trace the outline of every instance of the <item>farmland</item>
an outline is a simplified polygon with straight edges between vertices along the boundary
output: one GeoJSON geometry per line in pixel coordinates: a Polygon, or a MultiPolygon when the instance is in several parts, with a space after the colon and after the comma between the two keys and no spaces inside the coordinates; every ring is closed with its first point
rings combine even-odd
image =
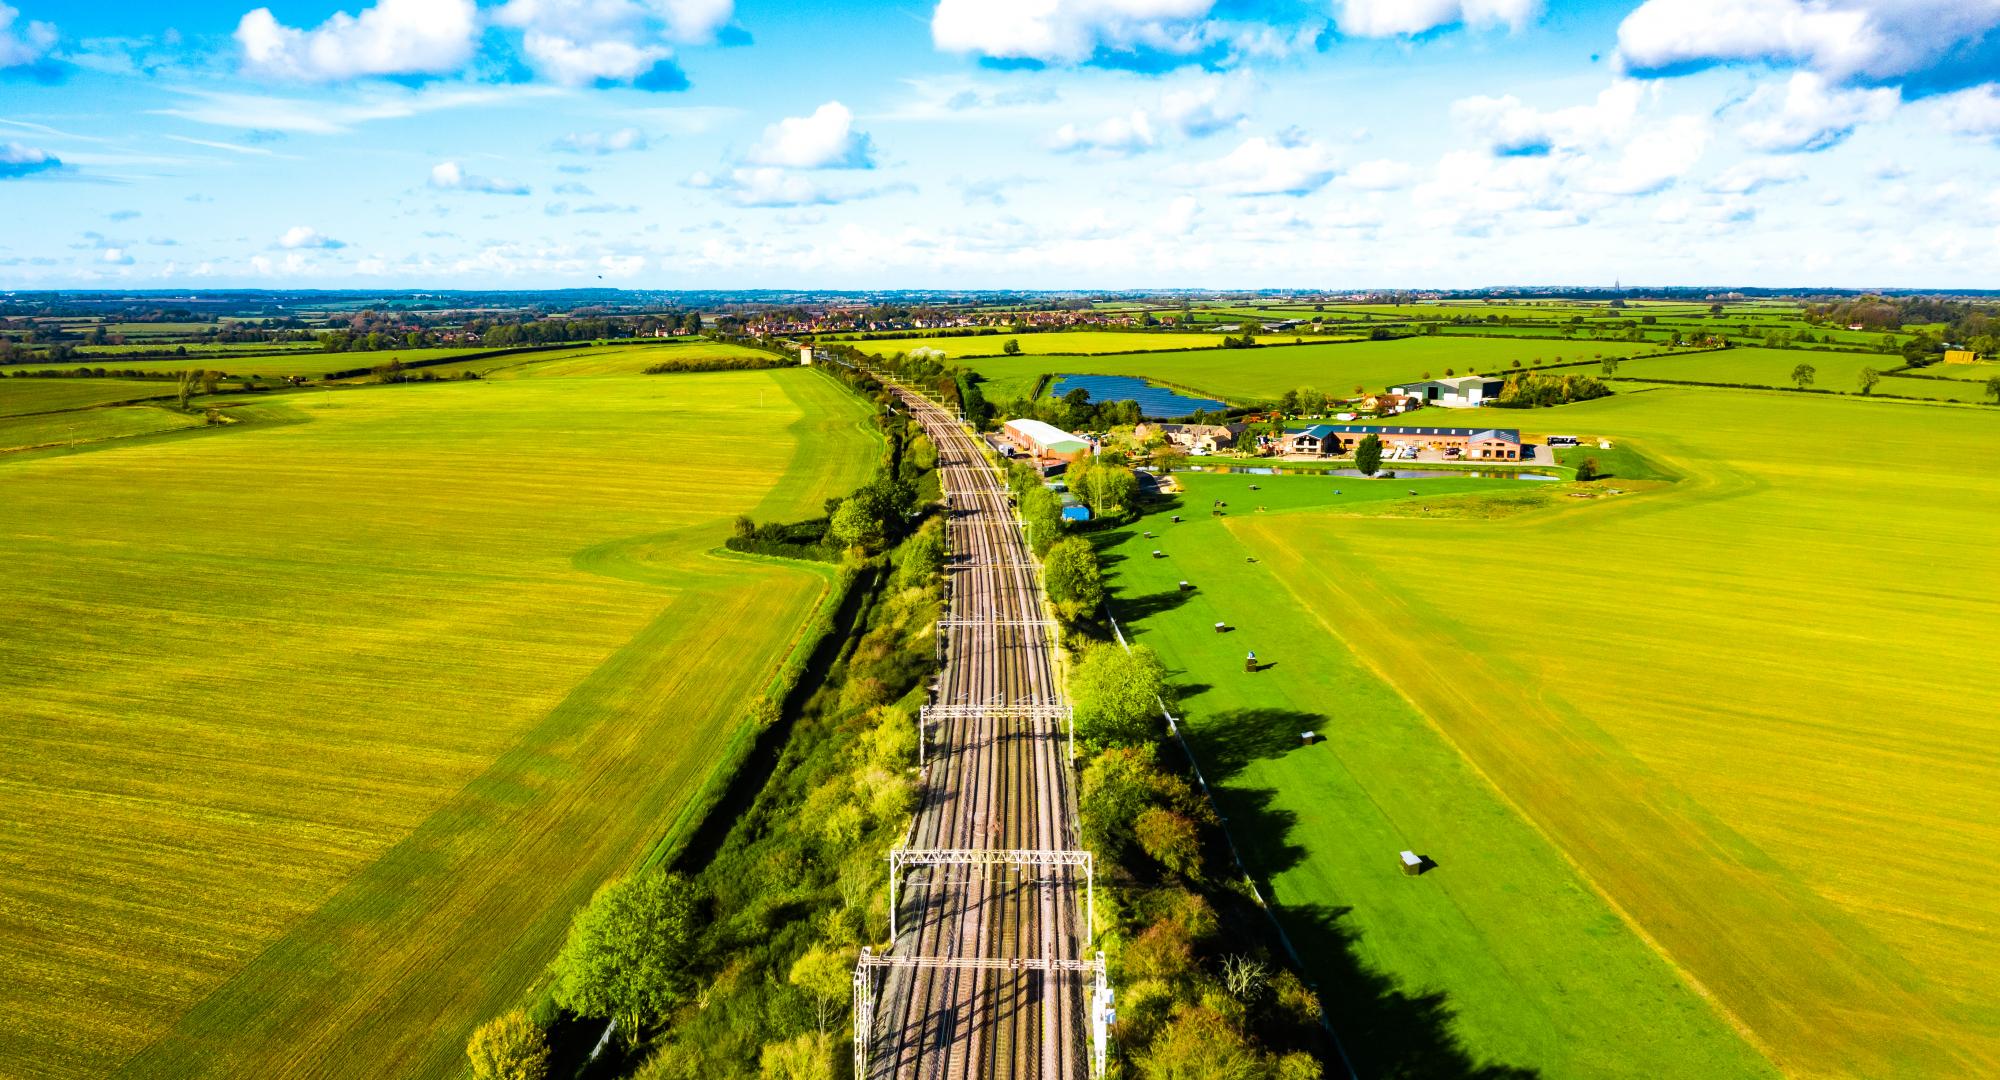
{"type": "Polygon", "coordinates": [[[1267,564],[1246,561],[1256,546],[1233,535],[1244,525],[1316,532],[1351,515],[1417,513],[1434,500],[1485,492],[1511,498],[1544,499],[1544,485],[1504,480],[1381,481],[1184,475],[1186,522],[1170,525],[1165,511],[1141,523],[1161,538],[1149,541],[1135,531],[1111,550],[1118,607],[1136,615],[1127,630],[1156,649],[1193,691],[1183,704],[1185,724],[1253,870],[1280,902],[1288,929],[1328,996],[1328,1008],[1363,1075],[1388,1075],[1402,1057],[1450,1059],[1454,1046],[1474,1063],[1534,1069],[1547,1077],[1651,1077],[1669,1060],[1689,1076],[1758,1077],[1774,1074],[1577,876],[1556,848],[1519,817],[1395,689],[1351,655],[1305,601],[1287,592],[1267,564]],[[1393,998],[1397,992],[1436,994],[1453,1019],[1438,1031],[1421,1010],[1393,998]],[[1442,868],[1413,882],[1398,871],[1395,853],[1413,845],[1442,868]],[[1274,667],[1252,676],[1241,670],[1246,649],[1274,667]],[[1320,731],[1327,741],[1302,748],[1298,731],[1320,731]],[[1215,498],[1230,506],[1225,520],[1205,516],[1215,498]],[[1386,979],[1396,990],[1369,991],[1371,979],[1386,979]],[[1175,590],[1181,578],[1197,585],[1185,598],[1175,590]]]}
{"type": "Polygon", "coordinates": [[[969,360],[965,364],[988,381],[987,397],[1002,401],[1026,395],[1042,374],[1096,374],[1141,376],[1187,387],[1232,401],[1274,400],[1287,391],[1309,385],[1329,393],[1348,394],[1356,385],[1376,390],[1400,381],[1444,375],[1447,368],[1461,374],[1508,371],[1516,360],[1523,366],[1587,360],[1599,355],[1651,355],[1662,346],[1630,343],[1421,337],[1387,341],[1272,346],[1245,350],[1198,350],[1097,357],[1002,357],[969,360]]]}
{"type": "Polygon", "coordinates": [[[17,416],[62,411],[107,403],[173,396],[174,384],[162,381],[100,379],[0,378],[0,416],[17,416]]]}
{"type": "Polygon", "coordinates": [[[0,544],[13,584],[0,616],[2,819],[0,965],[8,970],[0,1074],[452,1076],[469,1027],[515,1002],[559,945],[571,912],[600,884],[644,856],[702,780],[828,587],[823,570],[711,555],[735,513],[797,518],[864,479],[876,456],[858,401],[811,371],[630,378],[606,376],[336,390],[259,399],[230,430],[115,443],[77,454],[0,461],[0,544]]]}
{"type": "Polygon", "coordinates": [[[1640,445],[1681,481],[1592,502],[1541,489],[1473,500],[1428,494],[1381,508],[1253,513],[1245,493],[1228,519],[1173,527],[1230,534],[1212,557],[1166,533],[1170,559],[1120,562],[1147,633],[1199,689],[1188,704],[1189,726],[1224,778],[1227,796],[1306,948],[1333,940],[1407,991],[1440,990],[1473,1056],[1568,1075],[1618,1073],[1757,1076],[1764,1070],[1721,1032],[1724,1020],[1790,1075],[1952,1077],[1999,1071],[2000,829],[1988,810],[2000,754],[2000,695],[1986,676],[1985,632],[1998,621],[2000,483],[1984,465],[1993,418],[1983,410],[1771,393],[1655,388],[1561,409],[1562,426],[1640,445]],[[1940,536],[1974,544],[1948,575],[1900,561],[1940,536]],[[1395,875],[1392,852],[1406,846],[1432,856],[1439,868],[1412,883],[1395,875]],[[1682,1027],[1678,1046],[1630,1028],[1665,1015],[1682,1027]],[[1197,597],[1177,607],[1160,571],[1197,581],[1197,597]],[[1247,647],[1275,667],[1246,683],[1239,664],[1247,647]],[[1322,747],[1296,746],[1305,726],[1329,735],[1322,747]],[[1240,626],[1218,640],[1200,629],[1220,618],[1240,626]],[[1633,949],[1643,939],[1664,962],[1650,964],[1633,949]],[[1718,1007],[1705,1021],[1690,986],[1718,1007]]]}
{"type": "Polygon", "coordinates": [[[1054,331],[1013,335],[1004,333],[957,336],[918,337],[849,341],[836,337],[828,339],[851,345],[868,354],[885,356],[921,348],[942,351],[948,359],[1001,356],[1007,340],[1018,341],[1023,355],[1099,354],[1213,348],[1221,345],[1224,333],[1077,331],[1054,331]]]}

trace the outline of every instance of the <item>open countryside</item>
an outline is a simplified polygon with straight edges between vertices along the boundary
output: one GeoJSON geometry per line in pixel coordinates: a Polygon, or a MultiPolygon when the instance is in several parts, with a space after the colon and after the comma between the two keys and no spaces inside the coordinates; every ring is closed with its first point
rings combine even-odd
{"type": "Polygon", "coordinates": [[[876,454],[856,403],[811,371],[397,387],[253,404],[240,427],[183,440],[0,465],[8,521],[0,546],[18,573],[0,639],[9,759],[21,764],[1,797],[9,821],[7,905],[19,921],[0,941],[9,968],[7,1070],[69,1076],[285,1073],[301,1068],[450,1075],[467,1028],[534,980],[577,904],[655,845],[710,772],[828,589],[812,570],[710,556],[735,513],[801,516],[866,475],[876,454]]]}
{"type": "Polygon", "coordinates": [[[2000,193],[2000,0],[1426,0],[1277,4],[1187,0],[286,0],[285,4],[0,2],[0,1080],[2000,1080],[2000,193]]]}

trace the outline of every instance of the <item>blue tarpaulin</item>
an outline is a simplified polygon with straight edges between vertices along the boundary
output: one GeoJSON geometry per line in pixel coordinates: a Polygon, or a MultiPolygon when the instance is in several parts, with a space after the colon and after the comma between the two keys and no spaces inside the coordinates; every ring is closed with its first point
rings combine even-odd
{"type": "Polygon", "coordinates": [[[1067,521],[1089,521],[1091,516],[1088,507],[1081,505],[1064,506],[1061,511],[1062,518],[1067,521]]]}

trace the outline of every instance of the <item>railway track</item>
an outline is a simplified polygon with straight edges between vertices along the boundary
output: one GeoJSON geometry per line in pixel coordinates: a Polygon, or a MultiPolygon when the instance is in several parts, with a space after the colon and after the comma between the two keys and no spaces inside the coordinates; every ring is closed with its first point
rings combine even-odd
{"type": "Polygon", "coordinates": [[[940,675],[922,718],[922,798],[906,839],[891,859],[892,945],[880,956],[865,951],[856,972],[856,1076],[879,1080],[992,1077],[1076,1080],[1100,1074],[1109,1001],[1101,955],[1090,951],[1091,859],[1079,846],[1068,707],[1058,676],[1055,637],[1031,554],[1002,479],[971,432],[949,411],[912,391],[890,385],[937,446],[948,515],[949,601],[939,625],[940,675]]]}

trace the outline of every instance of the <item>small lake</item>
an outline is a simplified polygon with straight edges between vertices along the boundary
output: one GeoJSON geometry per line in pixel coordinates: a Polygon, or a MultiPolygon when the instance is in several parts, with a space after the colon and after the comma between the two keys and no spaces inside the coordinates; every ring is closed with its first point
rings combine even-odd
{"type": "MultiPolygon", "coordinates": [[[[1556,475],[1525,472],[1464,470],[1382,470],[1374,478],[1412,481],[1463,478],[1511,479],[1533,481],[1555,481],[1563,478],[1556,475]]],[[[1287,468],[1280,466],[1190,466],[1174,471],[1199,472],[1218,474],[1318,476],[1364,479],[1368,477],[1356,469],[1287,468]]]]}
{"type": "Polygon", "coordinates": [[[1217,400],[1184,395],[1170,388],[1152,385],[1142,378],[1123,376],[1084,375],[1062,375],[1053,380],[1047,392],[1049,396],[1059,398],[1073,390],[1082,389],[1088,392],[1092,403],[1125,400],[1137,402],[1144,417],[1168,420],[1178,419],[1199,411],[1224,411],[1227,407],[1225,403],[1217,400]]]}

